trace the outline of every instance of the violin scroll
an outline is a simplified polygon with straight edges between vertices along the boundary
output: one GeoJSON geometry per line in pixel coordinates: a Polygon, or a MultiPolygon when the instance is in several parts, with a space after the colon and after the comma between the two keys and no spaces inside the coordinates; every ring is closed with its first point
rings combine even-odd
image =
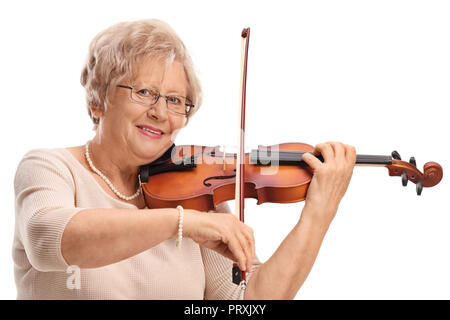
{"type": "Polygon", "coordinates": [[[425,182],[424,186],[428,187],[432,187],[440,182],[443,176],[443,170],[441,166],[438,163],[434,162],[427,162],[424,166],[424,178],[423,183],[425,182]]]}
{"type": "Polygon", "coordinates": [[[417,195],[421,195],[423,187],[432,187],[438,184],[441,180],[443,176],[443,169],[438,163],[434,162],[428,162],[424,165],[423,169],[423,173],[418,170],[416,166],[416,161],[414,157],[410,158],[409,162],[402,161],[400,156],[397,151],[392,151],[392,164],[387,166],[390,176],[401,176],[402,180],[402,185],[406,187],[408,180],[416,184],[416,189],[417,195]]]}

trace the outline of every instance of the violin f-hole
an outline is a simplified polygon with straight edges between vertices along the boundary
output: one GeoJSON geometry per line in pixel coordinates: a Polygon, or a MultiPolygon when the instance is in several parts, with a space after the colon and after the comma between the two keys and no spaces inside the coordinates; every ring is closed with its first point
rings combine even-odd
{"type": "MultiPolygon", "coordinates": [[[[218,180],[224,180],[237,177],[236,176],[236,174],[232,174],[234,175],[222,176],[215,176],[209,177],[203,180],[203,185],[209,187],[213,185],[209,183],[208,182],[208,181],[217,179],[218,180]]],[[[234,172],[236,172],[236,169],[233,169],[234,172]]]]}

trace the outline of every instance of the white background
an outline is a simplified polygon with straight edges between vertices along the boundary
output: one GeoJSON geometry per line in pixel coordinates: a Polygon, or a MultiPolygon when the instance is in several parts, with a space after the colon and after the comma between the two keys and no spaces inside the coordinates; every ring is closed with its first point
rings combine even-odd
{"type": "MultiPolygon", "coordinates": [[[[1,51],[1,131],[3,155],[1,159],[1,191],[3,207],[0,224],[0,299],[16,299],[11,250],[14,228],[14,205],[13,180],[17,164],[25,152],[33,148],[82,145],[93,136],[92,125],[87,115],[83,88],[78,81],[90,40],[101,30],[119,21],[147,18],[156,18],[166,21],[177,31],[191,52],[204,89],[204,105],[177,139],[176,144],[235,145],[237,140],[236,126],[239,95],[240,33],[244,27],[251,27],[248,74],[246,126],[246,148],[285,142],[304,142],[312,145],[333,140],[354,145],[360,154],[390,154],[395,148],[407,162],[410,156],[415,156],[420,171],[426,161],[438,161],[444,168],[444,180],[432,189],[424,188],[422,196],[416,196],[414,184],[402,188],[400,178],[389,177],[386,168],[355,167],[352,181],[326,237],[311,273],[295,299],[450,299],[450,232],[449,187],[446,177],[450,155],[448,140],[450,89],[450,4],[444,1],[253,1],[109,1],[14,1],[4,2],[0,11],[1,51]]],[[[299,218],[303,203],[285,205],[265,204],[257,207],[254,199],[246,201],[246,222],[255,230],[257,254],[263,262],[268,259],[299,218]]]]}

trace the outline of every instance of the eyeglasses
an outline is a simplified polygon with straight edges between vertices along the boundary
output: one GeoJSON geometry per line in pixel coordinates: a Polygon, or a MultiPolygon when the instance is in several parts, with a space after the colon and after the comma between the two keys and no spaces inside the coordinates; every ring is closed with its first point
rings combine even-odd
{"type": "Polygon", "coordinates": [[[130,89],[130,96],[131,100],[135,102],[146,106],[150,106],[155,105],[158,101],[161,96],[166,100],[166,105],[167,109],[176,114],[187,116],[191,111],[194,107],[194,105],[190,99],[186,97],[175,95],[169,95],[165,96],[160,93],[157,89],[153,88],[149,88],[142,86],[137,86],[133,87],[122,85],[117,85],[117,87],[123,88],[130,89]]]}

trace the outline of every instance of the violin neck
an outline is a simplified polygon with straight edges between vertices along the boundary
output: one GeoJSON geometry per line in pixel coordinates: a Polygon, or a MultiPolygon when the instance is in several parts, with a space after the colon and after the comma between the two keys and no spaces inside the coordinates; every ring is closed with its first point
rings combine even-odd
{"type": "MultiPolygon", "coordinates": [[[[261,150],[252,150],[250,154],[250,164],[268,164],[278,163],[280,165],[298,165],[303,166],[307,164],[302,161],[302,157],[304,153],[312,153],[310,152],[288,151],[281,151],[261,150]]],[[[363,166],[381,166],[392,165],[392,157],[383,155],[357,155],[356,161],[356,165],[363,166]]],[[[317,156],[322,162],[324,161],[321,155],[317,156]]]]}
{"type": "Polygon", "coordinates": [[[361,165],[361,166],[365,165],[374,166],[379,166],[392,165],[392,156],[376,155],[357,155],[356,161],[356,165],[361,165]]]}

